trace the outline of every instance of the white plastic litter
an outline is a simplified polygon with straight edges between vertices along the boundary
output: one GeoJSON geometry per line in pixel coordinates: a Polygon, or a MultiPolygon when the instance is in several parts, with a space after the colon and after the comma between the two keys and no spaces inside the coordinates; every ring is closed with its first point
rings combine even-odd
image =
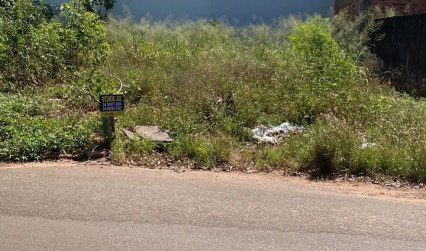
{"type": "Polygon", "coordinates": [[[368,143],[363,143],[360,148],[363,150],[366,149],[375,147],[377,144],[375,143],[370,143],[366,142],[368,143]]]}
{"type": "Polygon", "coordinates": [[[258,142],[262,142],[266,143],[275,144],[279,143],[283,138],[288,137],[289,137],[291,133],[298,132],[302,132],[307,129],[299,125],[293,125],[287,122],[286,122],[278,126],[275,127],[271,126],[268,127],[260,126],[252,130],[253,135],[253,139],[258,142]]]}

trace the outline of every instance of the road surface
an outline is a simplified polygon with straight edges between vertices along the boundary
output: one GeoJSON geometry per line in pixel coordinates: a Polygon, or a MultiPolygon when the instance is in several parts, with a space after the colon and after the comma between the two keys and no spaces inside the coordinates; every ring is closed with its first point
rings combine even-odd
{"type": "Polygon", "coordinates": [[[370,196],[358,193],[344,192],[316,183],[277,176],[254,174],[195,172],[175,173],[171,171],[109,166],[59,163],[55,165],[19,166],[0,166],[0,250],[243,250],[426,250],[426,200],[410,201],[392,198],[370,196]]]}

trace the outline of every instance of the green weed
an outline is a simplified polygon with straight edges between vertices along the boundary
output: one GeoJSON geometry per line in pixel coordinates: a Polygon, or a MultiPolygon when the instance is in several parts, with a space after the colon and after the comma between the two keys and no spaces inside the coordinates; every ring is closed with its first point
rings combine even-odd
{"type": "Polygon", "coordinates": [[[75,117],[66,117],[44,118],[45,110],[45,105],[41,99],[17,95],[6,95],[0,94],[0,108],[2,112],[0,116],[0,160],[26,161],[43,159],[47,154],[72,153],[79,150],[90,141],[92,133],[99,127],[98,118],[89,116],[82,119],[75,117]]]}

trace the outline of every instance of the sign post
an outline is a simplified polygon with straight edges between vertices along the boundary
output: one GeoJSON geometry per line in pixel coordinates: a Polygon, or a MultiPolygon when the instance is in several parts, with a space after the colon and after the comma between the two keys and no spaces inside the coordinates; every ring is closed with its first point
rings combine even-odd
{"type": "Polygon", "coordinates": [[[103,129],[105,134],[107,138],[108,147],[110,148],[113,140],[115,136],[115,116],[123,116],[125,108],[125,100],[123,94],[109,94],[105,95],[99,95],[100,108],[100,112],[103,122],[103,129]]]}

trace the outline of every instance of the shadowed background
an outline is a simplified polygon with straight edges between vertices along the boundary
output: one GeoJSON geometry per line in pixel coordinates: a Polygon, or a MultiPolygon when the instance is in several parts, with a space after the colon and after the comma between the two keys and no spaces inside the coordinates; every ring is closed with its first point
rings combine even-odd
{"type": "MultiPolygon", "coordinates": [[[[318,13],[324,16],[330,15],[334,0],[300,0],[296,1],[292,0],[117,0],[114,10],[111,12],[115,15],[125,15],[126,5],[136,20],[148,15],[154,20],[161,20],[168,17],[177,18],[189,18],[193,19],[200,18],[207,18],[216,19],[225,17],[234,23],[245,24],[253,22],[255,16],[257,20],[262,20],[269,23],[274,19],[281,16],[286,16],[290,14],[309,14],[318,13]]],[[[65,1],[57,0],[50,0],[51,3],[58,4],[65,1]]]]}

